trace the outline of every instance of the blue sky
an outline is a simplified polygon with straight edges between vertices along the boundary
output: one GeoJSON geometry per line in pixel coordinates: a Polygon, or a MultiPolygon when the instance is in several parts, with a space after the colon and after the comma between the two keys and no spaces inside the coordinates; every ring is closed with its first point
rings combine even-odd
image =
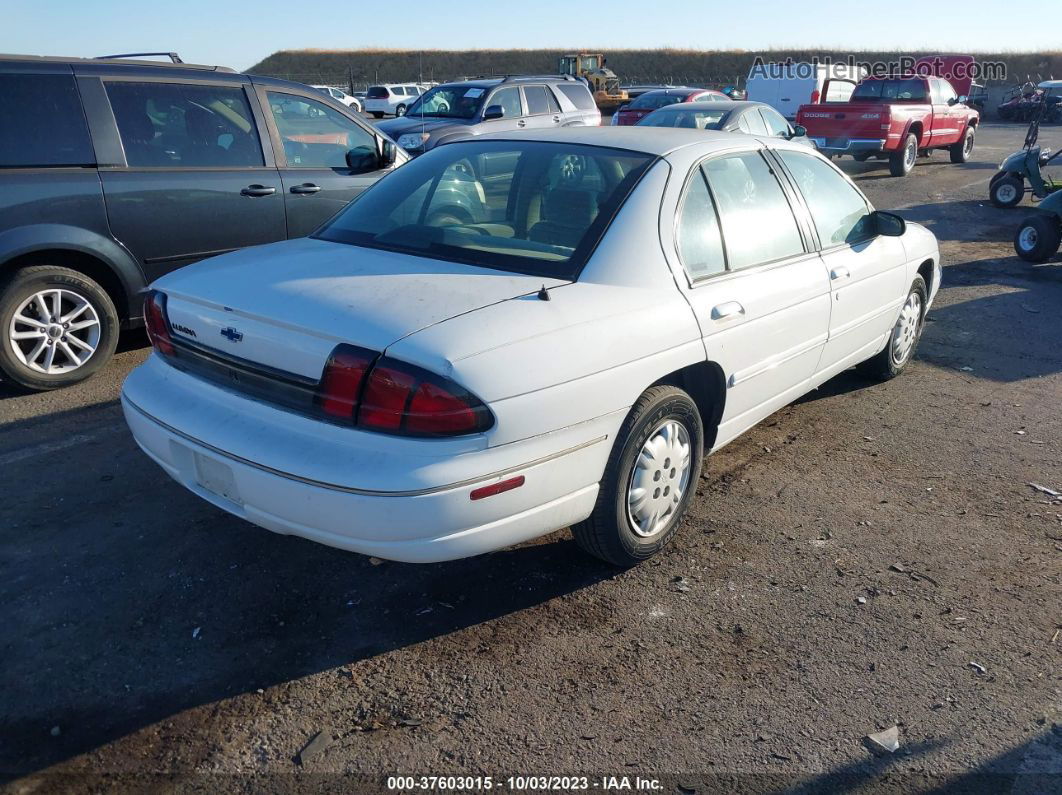
{"type": "Polygon", "coordinates": [[[277,49],[382,47],[404,49],[530,48],[543,47],[614,49],[625,47],[664,47],[755,50],[789,46],[821,46],[847,49],[924,48],[957,51],[1062,49],[1058,30],[1062,8],[1056,0],[1030,0],[1009,7],[995,0],[908,3],[825,0],[765,0],[740,3],[679,0],[662,3],[628,0],[535,0],[525,3],[454,0],[407,0],[400,2],[313,0],[173,0],[163,3],[146,0],[0,0],[0,52],[84,56],[139,50],[176,50],[189,62],[221,64],[244,70],[277,49]]]}

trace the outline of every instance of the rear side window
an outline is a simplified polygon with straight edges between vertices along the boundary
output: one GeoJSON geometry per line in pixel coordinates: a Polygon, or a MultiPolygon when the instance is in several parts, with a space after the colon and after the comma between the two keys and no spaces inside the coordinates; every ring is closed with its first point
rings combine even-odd
{"type": "Polygon", "coordinates": [[[560,113],[561,109],[557,100],[552,91],[547,88],[544,88],[547,99],[548,106],[551,113],[560,113]]]}
{"type": "Polygon", "coordinates": [[[94,152],[74,79],[69,75],[4,74],[0,78],[0,168],[82,166],[95,164],[94,152]]]}
{"type": "Polygon", "coordinates": [[[129,167],[220,167],[243,168],[264,166],[263,155],[252,113],[242,88],[226,86],[158,83],[106,82],[106,87],[129,167]]]}
{"type": "Polygon", "coordinates": [[[725,268],[725,261],[717,214],[702,173],[698,168],[692,176],[680,208],[676,229],[676,242],[682,263],[693,280],[723,272],[725,268]]]}
{"type": "Polygon", "coordinates": [[[596,110],[596,105],[594,99],[585,85],[581,83],[564,83],[556,86],[573,104],[578,110],[596,110]]]}
{"type": "Polygon", "coordinates": [[[524,88],[524,93],[528,108],[528,115],[534,115],[545,114],[549,112],[549,108],[546,96],[546,89],[542,86],[528,86],[524,88]]]}
{"type": "Polygon", "coordinates": [[[734,270],[771,262],[804,253],[803,243],[790,205],[779,183],[760,154],[755,151],[707,160],[702,166],[717,204],[730,269],[734,270]]]}

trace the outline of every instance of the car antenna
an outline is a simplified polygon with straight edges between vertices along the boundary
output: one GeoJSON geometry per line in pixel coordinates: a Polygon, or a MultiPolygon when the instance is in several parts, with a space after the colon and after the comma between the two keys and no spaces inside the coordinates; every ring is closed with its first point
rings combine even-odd
{"type": "Polygon", "coordinates": [[[544,301],[550,301],[551,297],[544,284],[543,284],[537,294],[538,299],[544,301]]]}

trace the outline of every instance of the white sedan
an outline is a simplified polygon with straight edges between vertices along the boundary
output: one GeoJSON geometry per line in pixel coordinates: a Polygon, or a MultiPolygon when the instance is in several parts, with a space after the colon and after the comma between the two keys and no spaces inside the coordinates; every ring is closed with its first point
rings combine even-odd
{"type": "Polygon", "coordinates": [[[632,565],[656,553],[673,536],[694,493],[703,458],[794,399],[855,364],[880,379],[897,375],[910,361],[942,273],[936,239],[927,229],[874,209],[847,177],[819,154],[780,139],[673,129],[616,126],[488,135],[436,148],[375,184],[311,237],[244,250],[185,267],[160,279],[146,299],[146,317],[155,352],[124,383],[122,406],[137,443],[173,478],[208,502],[267,529],[382,558],[427,562],[480,554],[570,526],[584,549],[617,565],[632,565]]]}

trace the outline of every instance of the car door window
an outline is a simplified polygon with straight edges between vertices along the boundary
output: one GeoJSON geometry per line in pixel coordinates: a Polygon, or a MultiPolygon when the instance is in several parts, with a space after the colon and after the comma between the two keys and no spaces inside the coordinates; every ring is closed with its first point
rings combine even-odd
{"type": "Polygon", "coordinates": [[[944,80],[939,80],[939,90],[942,104],[946,104],[953,99],[957,99],[957,93],[948,81],[944,80]]]}
{"type": "Polygon", "coordinates": [[[516,118],[523,115],[520,97],[519,87],[507,87],[495,91],[488,102],[488,106],[497,105],[501,106],[504,118],[516,118]]]}
{"type": "Polygon", "coordinates": [[[769,134],[774,136],[788,138],[791,129],[787,121],[778,113],[772,109],[768,108],[760,108],[759,111],[768,130],[769,134]]]}
{"type": "Polygon", "coordinates": [[[741,114],[739,121],[739,128],[744,132],[748,134],[765,136],[769,134],[767,128],[758,112],[753,108],[741,114]]]}
{"type": "Polygon", "coordinates": [[[872,235],[870,208],[856,189],[828,163],[813,155],[797,152],[778,150],[777,154],[792,175],[811,213],[821,244],[823,248],[864,240],[872,235]]]}
{"type": "Polygon", "coordinates": [[[552,113],[557,114],[561,112],[560,106],[551,89],[544,88],[545,93],[549,110],[552,113]]]}
{"type": "Polygon", "coordinates": [[[0,116],[4,121],[0,126],[0,168],[17,167],[73,166],[93,165],[95,156],[74,79],[71,75],[0,74],[0,116]]]}
{"type": "Polygon", "coordinates": [[[121,82],[105,83],[129,167],[224,167],[235,168],[262,167],[264,163],[260,141],[249,104],[242,88],[219,85],[121,82]]]}
{"type": "Polygon", "coordinates": [[[709,159],[702,166],[718,208],[729,268],[736,269],[762,264],[803,253],[803,244],[792,209],[776,177],[758,151],[709,159]]]}
{"type": "Polygon", "coordinates": [[[726,266],[717,213],[702,172],[698,168],[691,178],[681,202],[676,227],[676,246],[683,265],[692,280],[723,272],[726,266]]]}
{"type": "Polygon", "coordinates": [[[546,89],[542,86],[526,86],[523,90],[528,109],[528,115],[537,115],[549,113],[549,108],[546,96],[546,89]]]}
{"type": "Polygon", "coordinates": [[[288,167],[347,169],[346,152],[355,149],[376,150],[375,136],[356,122],[333,108],[304,96],[277,92],[267,92],[270,109],[280,136],[288,167]]]}

